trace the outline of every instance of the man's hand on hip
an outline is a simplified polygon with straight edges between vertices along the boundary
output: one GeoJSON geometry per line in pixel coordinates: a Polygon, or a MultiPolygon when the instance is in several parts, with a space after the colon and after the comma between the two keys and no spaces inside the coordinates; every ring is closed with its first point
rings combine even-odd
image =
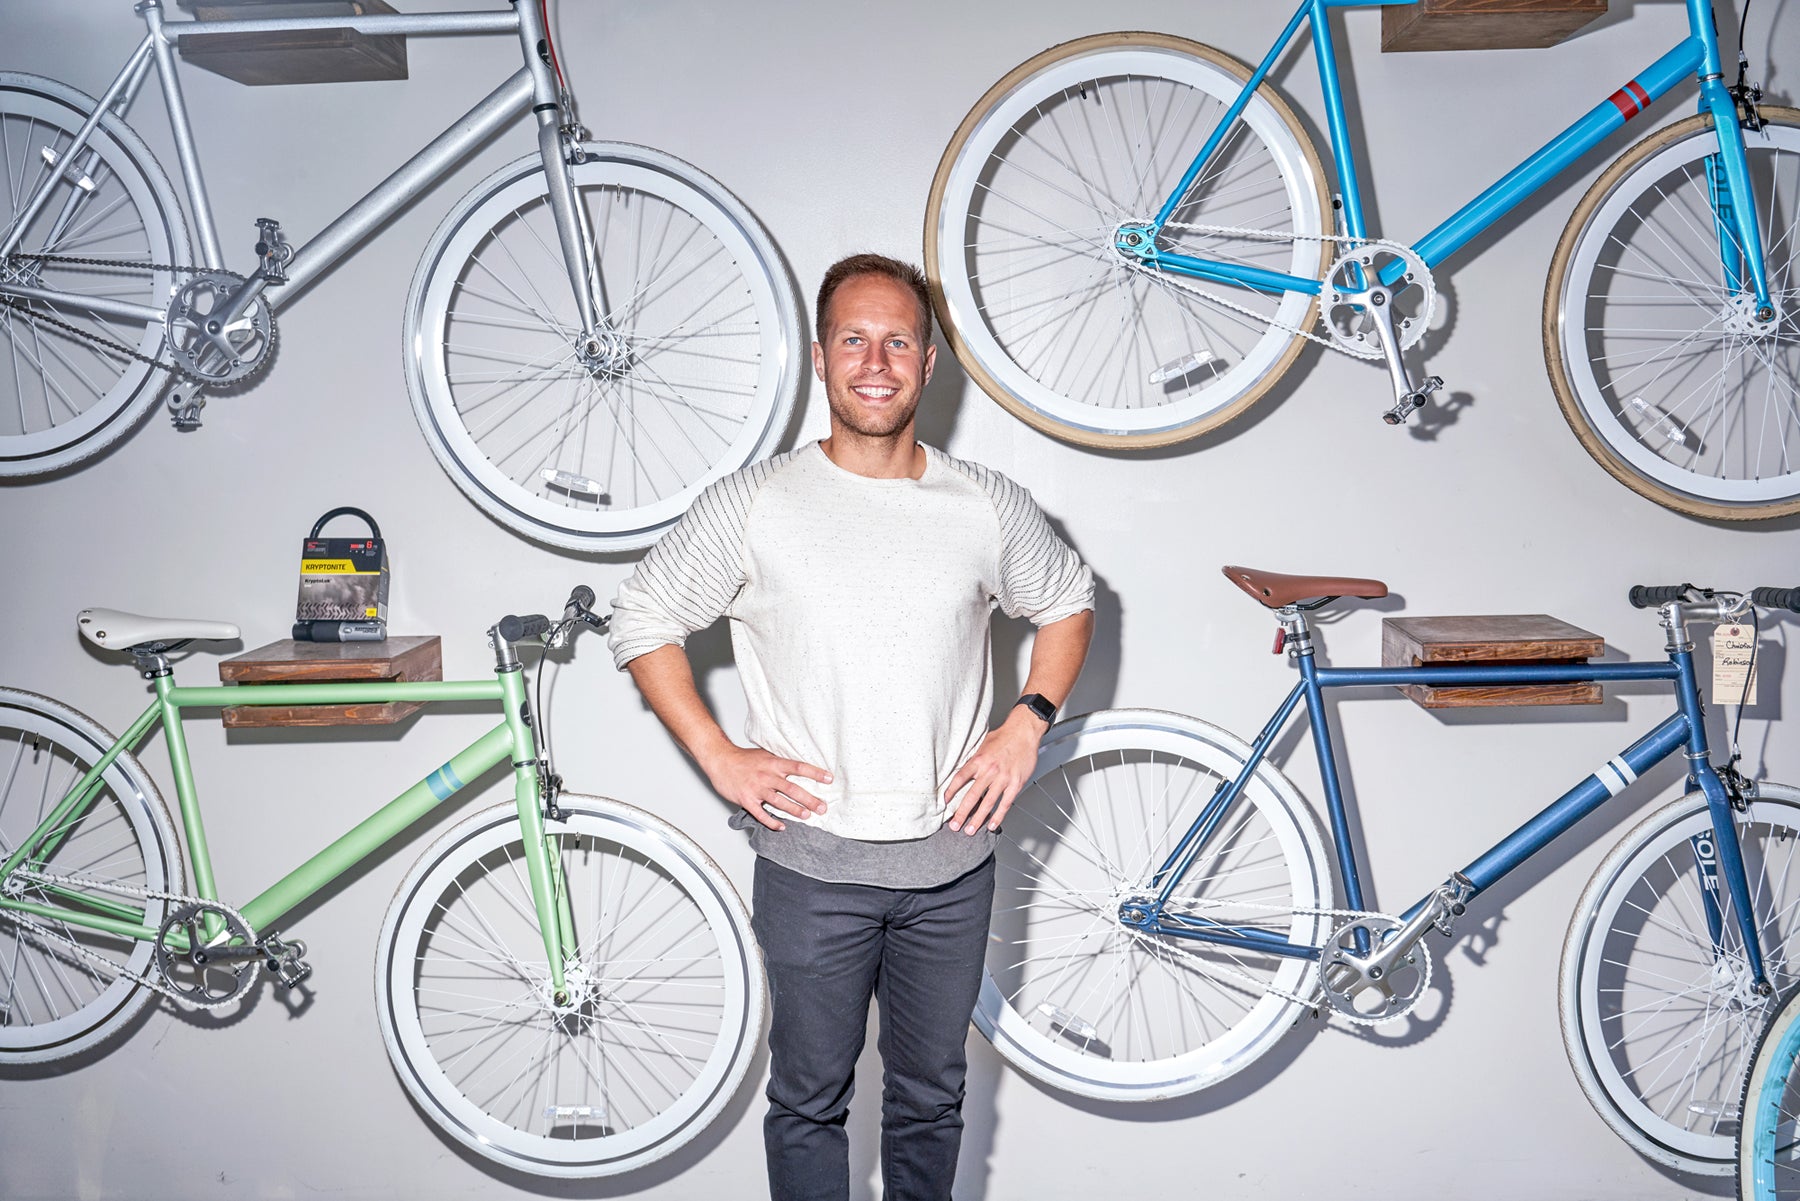
{"type": "Polygon", "coordinates": [[[784,830],[784,825],[768,808],[805,820],[811,813],[824,813],[826,804],[788,776],[797,776],[827,784],[832,782],[832,774],[819,767],[796,760],[783,758],[757,747],[728,746],[701,763],[714,789],[727,800],[743,809],[759,823],[772,830],[784,830]]]}
{"type": "Polygon", "coordinates": [[[952,802],[959,791],[968,786],[947,825],[972,835],[984,826],[996,831],[1035,768],[1040,739],[1046,728],[1043,721],[1027,710],[1016,707],[1002,724],[987,734],[975,752],[952,777],[943,795],[946,802],[952,802]]]}

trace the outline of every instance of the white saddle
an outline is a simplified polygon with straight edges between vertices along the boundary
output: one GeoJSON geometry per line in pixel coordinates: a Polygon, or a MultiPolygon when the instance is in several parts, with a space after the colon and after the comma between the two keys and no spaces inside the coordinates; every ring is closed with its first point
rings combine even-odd
{"type": "Polygon", "coordinates": [[[232,641],[240,637],[239,627],[233,623],[189,618],[165,618],[146,616],[105,608],[88,608],[78,613],[78,628],[82,636],[95,645],[110,650],[122,650],[144,644],[168,644],[191,639],[232,641]]]}

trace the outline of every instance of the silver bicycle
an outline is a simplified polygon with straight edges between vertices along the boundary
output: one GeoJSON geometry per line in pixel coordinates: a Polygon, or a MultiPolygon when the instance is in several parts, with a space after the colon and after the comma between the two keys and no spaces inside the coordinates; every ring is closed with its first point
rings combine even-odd
{"type": "Polygon", "coordinates": [[[177,426],[195,427],[207,393],[241,385],[270,364],[279,310],[503,126],[529,111],[536,128],[536,150],[491,174],[455,205],[430,239],[413,279],[404,314],[404,372],[416,418],[445,472],[486,513],[524,536],[569,549],[630,549],[651,543],[712,480],[770,453],[784,432],[798,386],[800,333],[796,295],[771,239],[743,204],[707,175],[658,149],[588,140],[558,66],[542,0],[521,0],[497,12],[220,21],[166,20],[160,0],[136,3],[146,34],[97,100],[51,78],[0,72],[0,478],[66,470],[129,433],[166,393],[177,426]],[[290,242],[275,219],[256,221],[254,270],[228,272],[183,94],[174,49],[189,37],[327,30],[383,35],[509,34],[518,43],[522,66],[304,244],[290,242]],[[153,71],[169,118],[188,207],[125,116],[153,71]]]}

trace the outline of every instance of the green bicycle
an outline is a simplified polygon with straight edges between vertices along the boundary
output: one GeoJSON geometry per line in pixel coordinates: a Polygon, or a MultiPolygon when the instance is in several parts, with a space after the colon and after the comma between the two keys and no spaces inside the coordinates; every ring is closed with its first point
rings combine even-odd
{"type": "Polygon", "coordinates": [[[762,1032],[762,968],[744,906],[725,875],[692,840],[655,816],[613,800],[565,791],[553,768],[544,714],[532,712],[517,646],[562,646],[580,629],[606,627],[585,586],[572,593],[561,618],[506,616],[487,631],[495,653],[494,680],[181,687],[174,682],[168,655],[190,641],[237,638],[235,625],[90,609],[80,615],[80,632],[98,647],[129,651],[156,696],[119,738],[56,700],[0,688],[0,1066],[61,1061],[119,1036],[154,998],[204,1008],[238,1001],[265,969],[282,988],[306,979],[305,945],[275,929],[280,919],[485,773],[510,764],[515,798],[467,816],[435,841],[406,875],[382,923],[374,971],[377,1016],[396,1075],[423,1112],[453,1138],[496,1163],[550,1177],[614,1175],[662,1158],[716,1118],[743,1078],[762,1032]],[[375,704],[393,701],[496,703],[502,721],[246,904],[220,899],[182,726],[183,711],[228,705],[375,704]],[[132,752],[160,725],[167,745],[187,854],[156,786],[132,752]]]}

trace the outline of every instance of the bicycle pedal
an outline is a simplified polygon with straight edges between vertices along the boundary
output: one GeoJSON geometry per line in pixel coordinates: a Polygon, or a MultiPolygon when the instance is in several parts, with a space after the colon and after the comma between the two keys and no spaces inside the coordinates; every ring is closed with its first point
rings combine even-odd
{"type": "Polygon", "coordinates": [[[314,971],[311,965],[301,960],[265,962],[265,966],[274,978],[275,988],[282,990],[294,988],[310,977],[314,971]]]}
{"type": "Polygon", "coordinates": [[[202,424],[200,412],[205,406],[205,397],[191,396],[185,400],[178,394],[172,394],[168,401],[172,425],[179,431],[188,432],[201,428],[202,424]]]}

